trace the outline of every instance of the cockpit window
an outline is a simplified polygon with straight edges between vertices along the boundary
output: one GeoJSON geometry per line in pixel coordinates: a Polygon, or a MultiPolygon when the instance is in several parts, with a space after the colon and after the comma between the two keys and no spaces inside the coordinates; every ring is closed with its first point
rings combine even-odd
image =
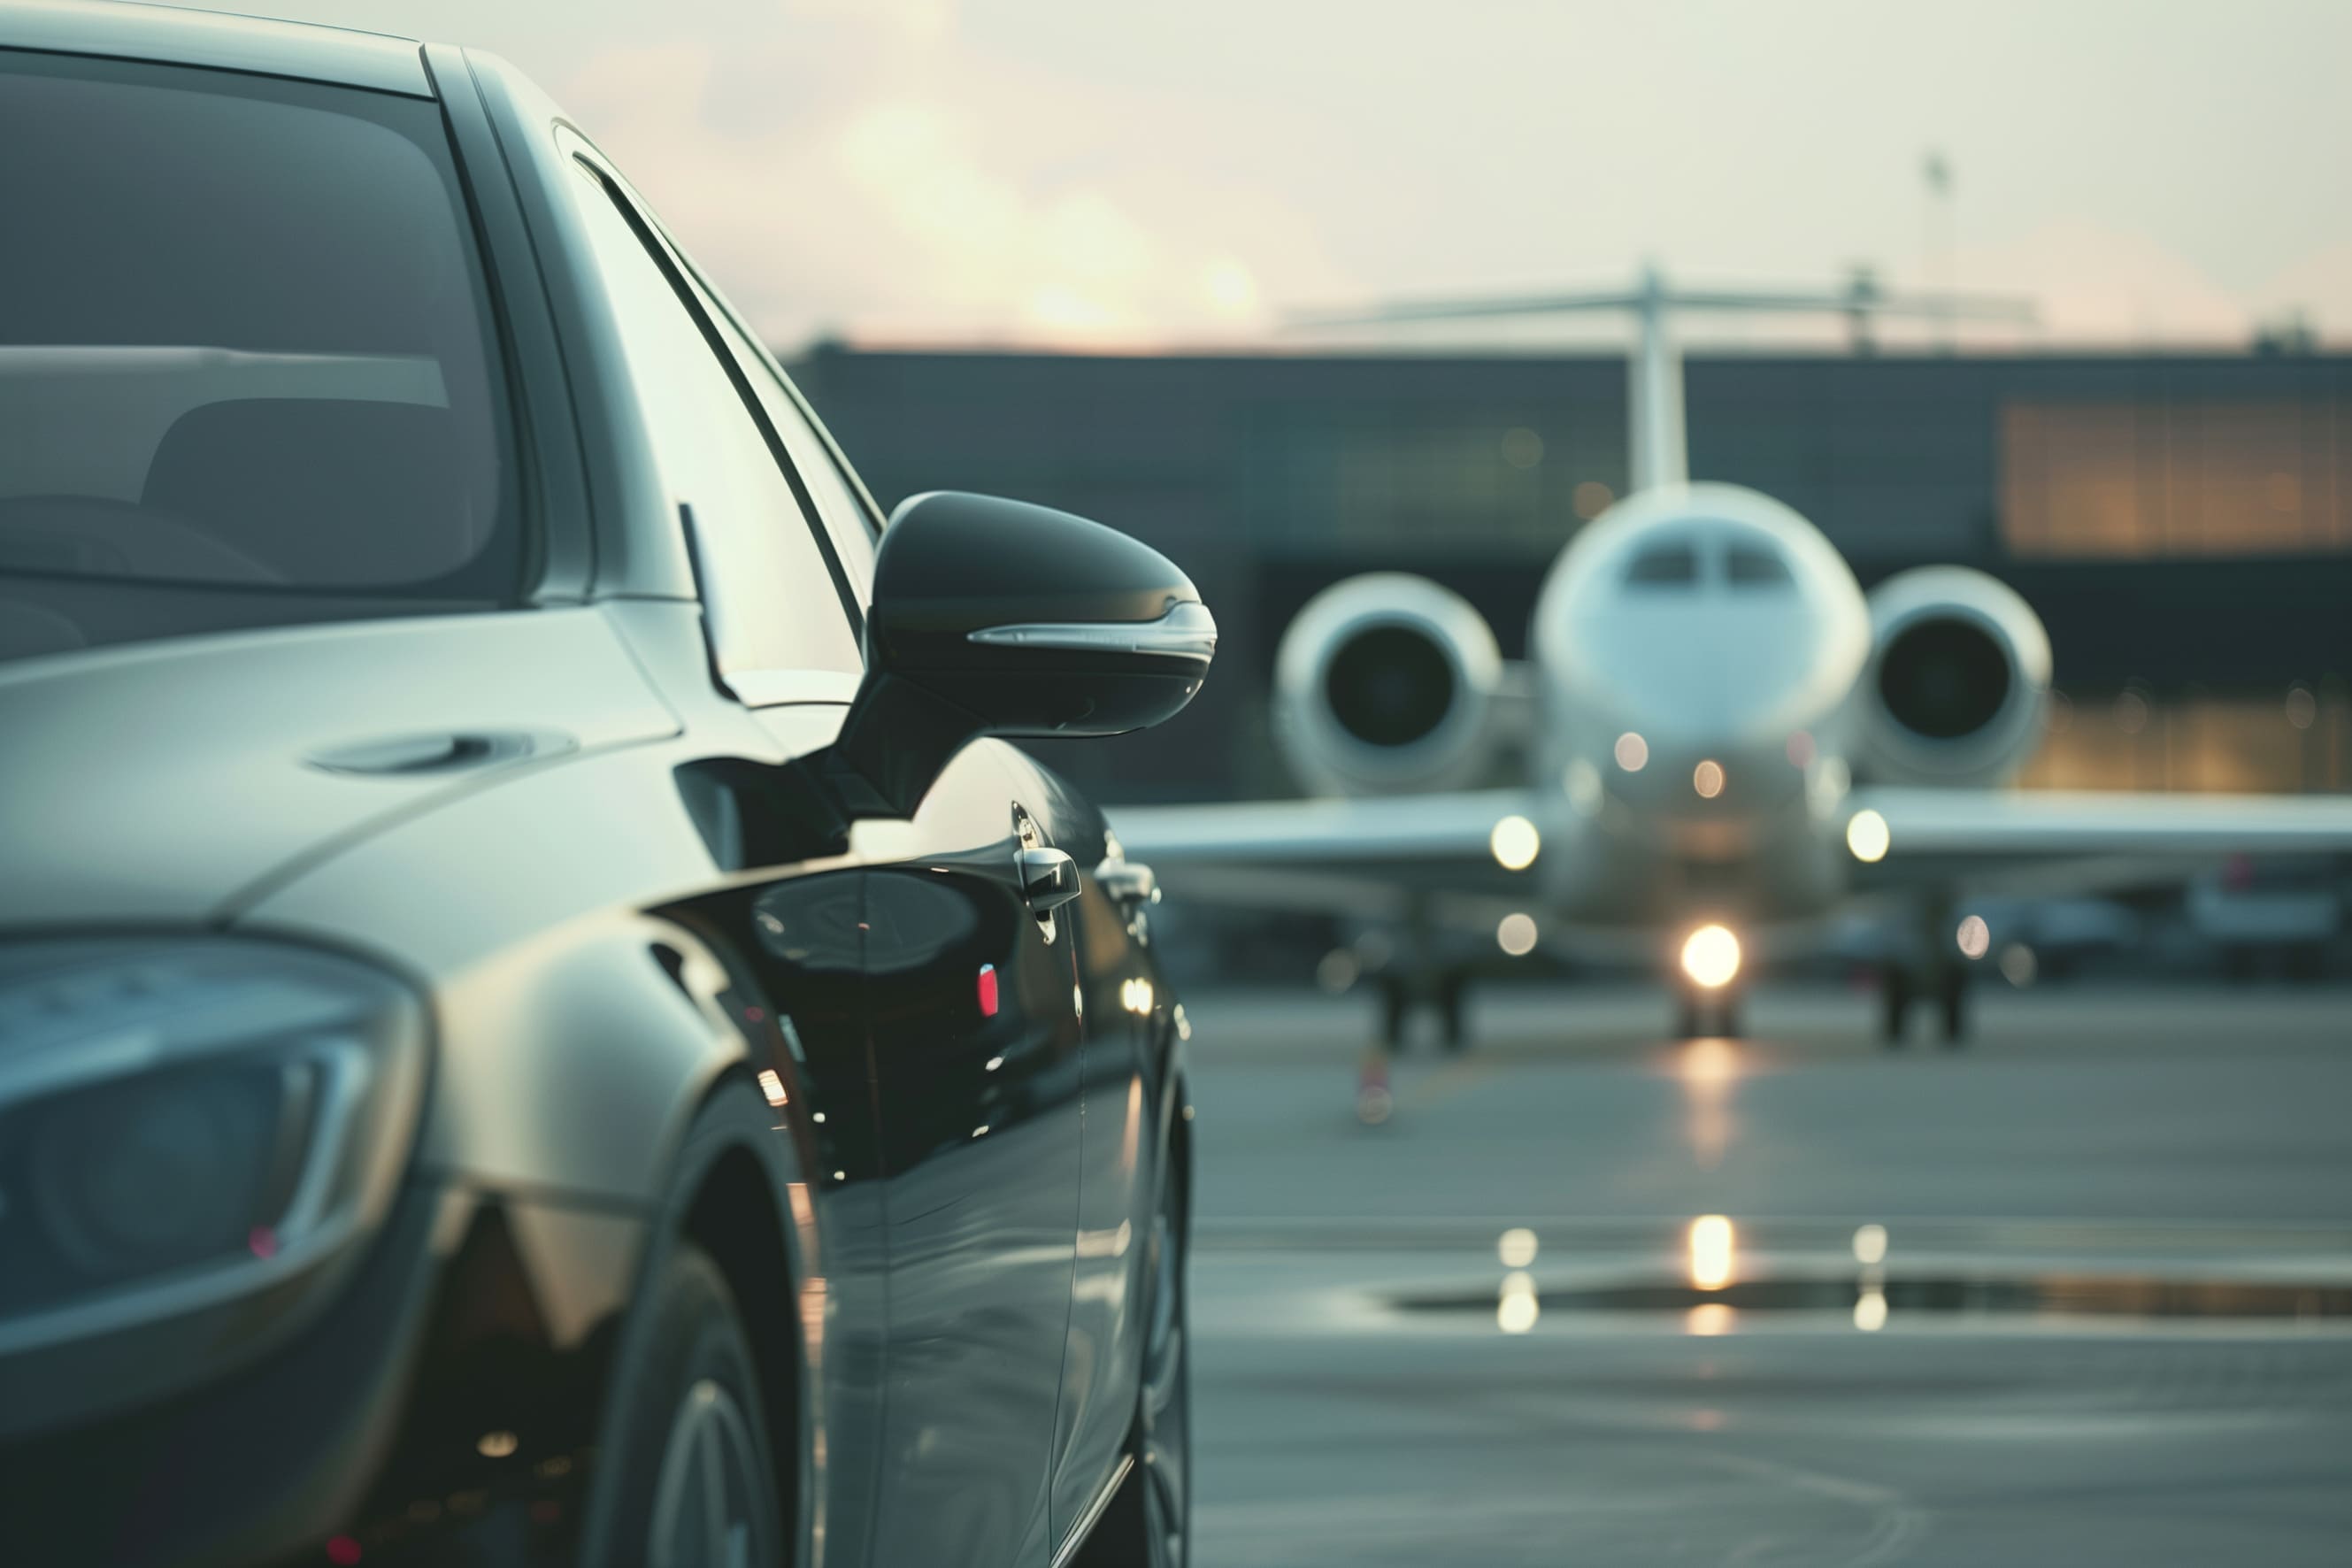
{"type": "Polygon", "coordinates": [[[1734,588],[1786,585],[1793,580],[1785,559],[1775,550],[1760,544],[1733,543],[1727,552],[1727,580],[1734,588]]]}
{"type": "Polygon", "coordinates": [[[1625,580],[1628,584],[1651,587],[1694,586],[1698,577],[1697,553],[1694,546],[1686,542],[1651,544],[1634,556],[1627,571],[1625,580]]]}

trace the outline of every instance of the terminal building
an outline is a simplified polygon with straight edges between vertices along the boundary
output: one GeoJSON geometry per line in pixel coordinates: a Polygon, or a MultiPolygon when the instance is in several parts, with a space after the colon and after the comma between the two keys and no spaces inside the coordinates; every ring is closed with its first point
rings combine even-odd
{"type": "MultiPolygon", "coordinates": [[[[2352,785],[2352,355],[2304,353],[2192,355],[1692,354],[1685,365],[1692,474],[1762,489],[1807,515],[1843,551],[1865,587],[1906,566],[1947,561],[1987,569],[2016,587],[2046,620],[2056,657],[2051,736],[2023,781],[2030,785],[2294,792],[2352,785]]],[[[1507,657],[1518,658],[1541,576],[1562,545],[1625,488],[1624,362],[1617,356],[1370,354],[1132,357],[862,351],[824,346],[794,371],[884,506],[928,489],[963,489],[1014,496],[1091,516],[1150,542],[1188,570],[1218,616],[1223,639],[1211,681],[1186,717],[1118,745],[1043,746],[1053,763],[1109,802],[1293,794],[1270,742],[1267,705],[1272,655],[1289,617],[1318,589],[1364,570],[1419,572],[1458,590],[1486,616],[1507,657]]]]}

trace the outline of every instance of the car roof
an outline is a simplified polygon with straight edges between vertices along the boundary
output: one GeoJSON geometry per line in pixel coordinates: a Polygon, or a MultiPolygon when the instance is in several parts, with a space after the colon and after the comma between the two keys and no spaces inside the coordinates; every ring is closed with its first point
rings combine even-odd
{"type": "Polygon", "coordinates": [[[417,41],[347,29],[151,5],[102,3],[98,0],[0,0],[0,47],[175,63],[320,80],[418,97],[434,97],[417,41]]]}

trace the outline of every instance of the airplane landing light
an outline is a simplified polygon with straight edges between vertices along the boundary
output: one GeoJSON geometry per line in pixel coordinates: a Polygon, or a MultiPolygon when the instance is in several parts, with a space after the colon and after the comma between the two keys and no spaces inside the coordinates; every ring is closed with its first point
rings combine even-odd
{"type": "Polygon", "coordinates": [[[1527,816],[1513,815],[1500,818],[1490,834],[1490,850],[1498,865],[1510,871],[1524,870],[1534,863],[1540,850],[1540,836],[1535,825],[1527,816]]]}
{"type": "Polygon", "coordinates": [[[1709,990],[1719,989],[1735,978],[1740,966],[1741,952],[1738,937],[1723,925],[1712,924],[1700,927],[1685,940],[1679,961],[1685,974],[1694,984],[1709,990]]]}

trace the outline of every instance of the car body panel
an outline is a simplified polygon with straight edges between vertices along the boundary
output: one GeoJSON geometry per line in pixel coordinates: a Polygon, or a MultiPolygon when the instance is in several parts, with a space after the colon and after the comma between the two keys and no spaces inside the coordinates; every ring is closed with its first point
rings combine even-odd
{"type": "Polygon", "coordinates": [[[534,762],[676,734],[677,719],[649,686],[612,626],[592,610],[553,610],[279,627],[58,655],[0,668],[0,796],[13,824],[40,823],[40,833],[14,833],[0,901],[0,926],[205,922],[296,861],[534,762]],[[374,746],[417,742],[413,758],[430,759],[433,737],[511,736],[510,754],[361,773],[321,765],[337,755],[365,761],[374,746]],[[104,755],[105,768],[68,765],[104,755]]]}
{"type": "Polygon", "coordinates": [[[68,4],[54,0],[13,0],[0,14],[0,47],[191,65],[324,81],[420,98],[434,96],[415,41],[380,34],[148,5],[68,4]]]}
{"type": "Polygon", "coordinates": [[[575,601],[586,595],[595,572],[593,503],[573,389],[541,261],[505,153],[465,51],[447,45],[426,44],[423,52],[444,109],[467,194],[480,230],[479,254],[504,334],[518,427],[514,443],[527,504],[537,523],[535,581],[527,596],[534,603],[575,601]]]}
{"type": "Polygon", "coordinates": [[[580,181],[569,147],[587,145],[562,110],[534,84],[495,55],[467,49],[464,56],[488,113],[533,247],[534,264],[558,331],[589,481],[593,526],[594,595],[696,598],[694,569],[672,500],[656,465],[617,325],[594,266],[593,247],[573,202],[580,181]]]}
{"type": "Polygon", "coordinates": [[[1063,843],[1080,866],[1081,897],[1066,908],[1085,1001],[1086,1048],[1082,1179],[1070,1316],[1054,1448],[1056,1474],[1053,1510],[1057,1540],[1067,1538],[1127,1451],[1139,1384],[1139,1347],[1147,1333],[1148,1295],[1142,1272],[1160,1178],[1168,1154],[1173,1040],[1165,986],[1149,947],[1149,910],[1115,902],[1097,877],[1098,866],[1122,857],[1099,811],[1055,775],[1031,763],[1030,771],[1063,843]]]}
{"type": "Polygon", "coordinates": [[[893,1499],[876,1532],[879,1562],[948,1564],[1041,1563],[1052,1552],[1049,1483],[1059,1366],[1066,1336],[1079,1185],[1084,1057],[1066,910],[1042,921],[1024,902],[1017,867],[1023,847],[1052,846],[1002,742],[981,742],[957,757],[904,831],[886,835],[897,855],[867,876],[867,968],[891,1238],[889,1411],[883,1460],[893,1499]]]}
{"type": "Polygon", "coordinates": [[[777,1105],[763,1149],[778,1212],[793,1215],[809,1295],[787,1333],[802,1339],[815,1404],[826,1561],[867,1562],[886,1331],[887,1263],[858,955],[861,865],[845,855],[771,867],[721,865],[679,782],[680,771],[714,757],[769,767],[830,740],[843,710],[817,705],[786,710],[763,726],[707,691],[684,734],[515,777],[352,847],[249,911],[245,925],[275,934],[365,944],[395,957],[434,988],[441,1018],[440,1063],[421,1138],[419,1169],[493,1190],[642,1215],[661,1211],[684,1178],[677,1159],[689,1122],[723,1079],[773,1074],[777,1105]],[[483,897],[450,899],[449,889],[483,889],[483,897]],[[761,941],[771,923],[789,938],[761,941]]]}
{"type": "MultiPolygon", "coordinates": [[[[171,1412],[141,1412],[6,1478],[48,1479],[68,1505],[150,1484],[176,1444],[205,1446],[205,1492],[139,1523],[121,1557],[317,1560],[328,1531],[349,1531],[371,1562],[568,1562],[593,1500],[614,1366],[625,1364],[640,1300],[719,1160],[753,1155],[793,1287],[745,1326],[794,1363],[799,1445],[809,1564],[1050,1563],[1123,1455],[1142,1342],[1135,1287],[1171,1117],[1168,999],[1134,1005],[1153,969],[1139,932],[1090,880],[1106,847],[1101,817],[1051,774],[1001,741],[967,747],[908,823],[864,822],[840,843],[795,813],[790,765],[834,742],[856,674],[787,671],[744,703],[718,683],[687,535],[653,451],[648,424],[574,202],[576,133],[546,96],[492,57],[287,30],[176,17],[92,26],[139,57],[258,70],[259,49],[290,73],[444,98],[503,327],[527,492],[542,530],[528,610],[406,616],[194,637],[30,659],[0,669],[0,799],[8,802],[0,931],[212,925],[373,957],[431,997],[435,1055],[403,1209],[371,1242],[349,1289],[278,1356],[219,1373],[171,1412]],[[1082,893],[1045,929],[1021,894],[1019,806],[1033,838],[1077,860],[1082,893]],[[259,1452],[232,1441],[233,1425],[308,1400],[259,1452]],[[981,966],[994,968],[998,1009],[982,1011],[981,966]]],[[[777,584],[777,614],[812,613],[834,585],[777,584]]]]}

